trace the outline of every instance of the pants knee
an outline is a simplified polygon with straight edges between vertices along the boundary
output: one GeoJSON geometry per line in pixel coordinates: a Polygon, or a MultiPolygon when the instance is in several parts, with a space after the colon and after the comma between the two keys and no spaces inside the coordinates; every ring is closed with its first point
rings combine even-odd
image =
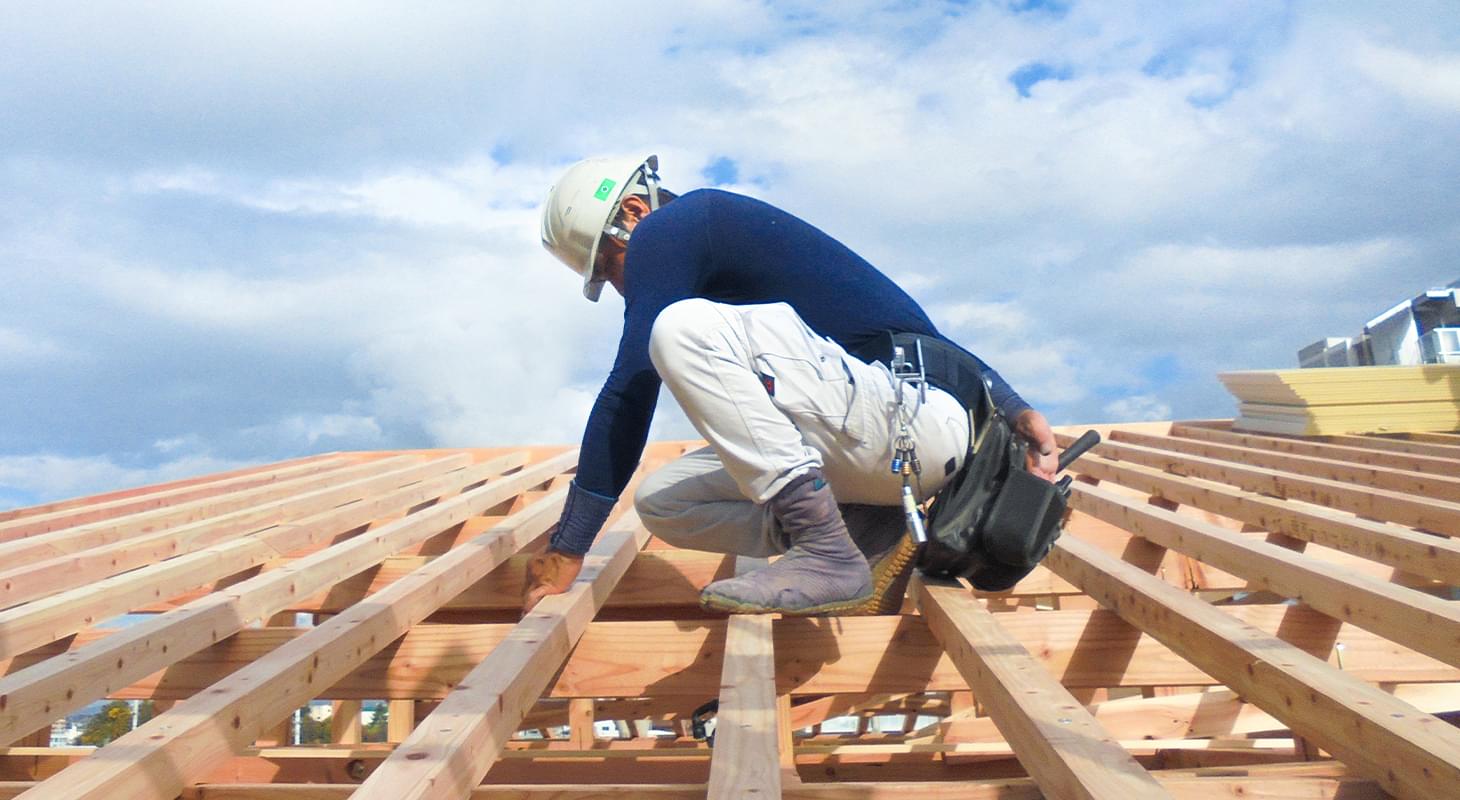
{"type": "Polygon", "coordinates": [[[686,349],[699,349],[700,333],[721,319],[714,309],[715,303],[701,298],[690,298],[673,303],[661,310],[651,328],[649,347],[651,360],[661,377],[672,371],[676,358],[676,352],[686,349]]]}

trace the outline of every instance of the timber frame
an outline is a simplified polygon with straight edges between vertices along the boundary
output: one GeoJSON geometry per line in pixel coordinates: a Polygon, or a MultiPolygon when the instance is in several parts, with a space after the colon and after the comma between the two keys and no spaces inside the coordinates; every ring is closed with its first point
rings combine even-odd
{"type": "MultiPolygon", "coordinates": [[[[574,588],[519,617],[522,564],[555,524],[577,456],[566,447],[336,453],[0,513],[0,799],[602,798],[1231,798],[1460,798],[1460,433],[1302,438],[1234,432],[1224,420],[1101,426],[1107,441],[1079,461],[1067,530],[1045,563],[1005,594],[914,578],[900,614],[876,617],[785,618],[709,616],[696,603],[703,584],[755,565],[732,557],[674,549],[651,537],[625,501],[598,539],[574,588]],[[47,746],[52,722],[104,699],[153,700],[157,716],[101,749],[47,746]],[[331,743],[294,745],[290,722],[302,705],[332,703],[331,743]],[[360,710],[382,702],[390,711],[379,741],[365,741],[360,710]],[[694,712],[714,700],[713,744],[695,736],[694,712]]],[[[696,443],[651,444],[639,477],[696,443]]],[[[1058,430],[1063,447],[1084,429],[1058,430]]]]}

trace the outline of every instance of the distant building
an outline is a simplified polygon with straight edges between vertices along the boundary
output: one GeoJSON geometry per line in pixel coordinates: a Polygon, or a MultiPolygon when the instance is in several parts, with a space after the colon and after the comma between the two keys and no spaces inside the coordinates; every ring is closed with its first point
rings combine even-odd
{"type": "Polygon", "coordinates": [[[1360,335],[1354,338],[1324,338],[1298,351],[1300,368],[1381,365],[1460,364],[1460,279],[1443,288],[1433,289],[1399,303],[1366,323],[1360,335]]]}

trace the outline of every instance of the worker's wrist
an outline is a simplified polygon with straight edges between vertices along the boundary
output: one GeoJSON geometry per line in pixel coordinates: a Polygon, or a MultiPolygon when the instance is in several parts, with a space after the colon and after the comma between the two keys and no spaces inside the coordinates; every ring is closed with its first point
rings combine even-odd
{"type": "Polygon", "coordinates": [[[597,535],[607,520],[617,500],[585,489],[573,481],[570,485],[567,498],[556,530],[549,540],[549,548],[562,554],[581,558],[588,551],[597,535]]]}

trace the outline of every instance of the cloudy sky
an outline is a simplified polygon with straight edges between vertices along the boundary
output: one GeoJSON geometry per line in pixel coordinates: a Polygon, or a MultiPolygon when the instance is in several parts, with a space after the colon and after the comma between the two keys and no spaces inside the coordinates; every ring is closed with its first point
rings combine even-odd
{"type": "MultiPolygon", "coordinates": [[[[1460,277],[1460,6],[1449,0],[1391,3],[1036,0],[823,3],[692,0],[673,2],[178,2],[6,2],[0,47],[0,508],[325,450],[574,442],[613,353],[622,306],[611,292],[595,307],[537,243],[537,206],[554,176],[581,156],[660,154],[665,184],[680,191],[710,184],[759,196],[806,218],[866,255],[921,300],[943,330],[984,356],[1057,423],[1230,416],[1235,409],[1214,377],[1219,370],[1294,366],[1296,349],[1324,335],[1348,335],[1399,299],[1460,277]]],[[[691,435],[666,395],[655,435],[691,435]]]]}

